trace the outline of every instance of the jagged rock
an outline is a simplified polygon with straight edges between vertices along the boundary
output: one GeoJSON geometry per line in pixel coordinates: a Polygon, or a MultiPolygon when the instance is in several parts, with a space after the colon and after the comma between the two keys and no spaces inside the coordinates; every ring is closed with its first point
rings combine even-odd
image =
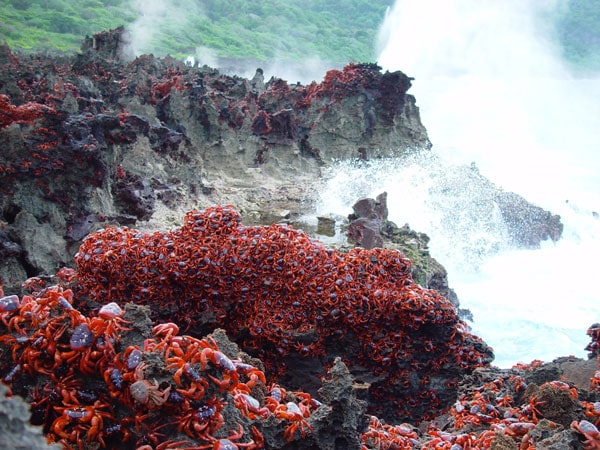
{"type": "Polygon", "coordinates": [[[95,53],[107,59],[119,59],[122,55],[123,48],[126,44],[126,32],[124,27],[121,26],[113,30],[96,34],[91,37],[87,36],[86,37],[81,46],[82,53],[95,53]]]}
{"type": "MultiPolygon", "coordinates": [[[[214,204],[235,204],[248,219],[269,220],[282,210],[290,211],[289,221],[304,214],[317,192],[315,188],[324,168],[338,160],[400,156],[405,149],[429,149],[431,145],[421,121],[414,97],[407,93],[412,79],[401,72],[383,73],[376,64],[350,64],[342,70],[329,70],[321,83],[289,85],[284,79],[272,78],[265,84],[260,68],[252,80],[225,75],[209,67],[193,67],[169,57],[160,59],[146,54],[128,63],[121,53],[126,38],[121,28],[86,38],[81,53],[73,57],[43,58],[33,55],[15,55],[4,45],[0,51],[0,94],[10,113],[2,122],[0,137],[6,148],[0,156],[0,212],[13,208],[31,213],[39,223],[47,223],[67,241],[69,255],[77,248],[81,234],[66,228],[93,214],[149,221],[148,229],[169,225],[182,211],[214,204]],[[120,169],[136,182],[124,187],[120,169]],[[48,214],[49,204],[61,214],[48,214]]],[[[547,236],[556,239],[560,232],[559,219],[509,196],[497,197],[517,242],[532,245],[547,236]]],[[[1,268],[0,277],[8,280],[12,275],[1,268]]]]}
{"type": "Polygon", "coordinates": [[[59,450],[58,446],[51,446],[47,444],[42,432],[42,428],[30,425],[29,422],[30,416],[29,405],[23,401],[20,397],[13,397],[7,396],[8,392],[8,388],[2,383],[0,383],[0,448],[16,450],[43,450],[47,449],[59,450]]]}
{"type": "Polygon", "coordinates": [[[38,273],[53,274],[63,265],[68,263],[70,256],[66,251],[66,241],[55,231],[50,223],[40,223],[33,215],[26,211],[21,211],[16,216],[14,225],[10,227],[18,237],[23,249],[28,266],[38,273]]]}
{"type": "Polygon", "coordinates": [[[589,351],[588,355],[590,359],[600,357],[600,323],[594,323],[588,328],[587,333],[593,340],[586,346],[585,350],[589,351]]]}
{"type": "Polygon", "coordinates": [[[17,285],[28,277],[24,266],[25,262],[24,257],[24,251],[16,236],[13,236],[6,228],[7,225],[6,218],[0,213],[0,272],[2,276],[0,279],[0,288],[3,287],[6,294],[14,294],[18,292],[17,285]]]}
{"type": "Polygon", "coordinates": [[[121,207],[121,212],[133,215],[140,220],[146,220],[150,218],[154,211],[156,196],[149,180],[140,177],[132,174],[122,179],[117,180],[113,187],[113,192],[118,203],[121,207]]]}
{"type": "MultiPolygon", "coordinates": [[[[80,55],[55,59],[13,54],[5,45],[0,53],[0,94],[10,112],[0,129],[0,137],[6,148],[0,156],[0,212],[11,208],[31,214],[39,223],[46,224],[65,241],[71,255],[85,231],[91,229],[94,215],[114,218],[121,216],[153,221],[149,226],[163,226],[168,212],[178,213],[199,206],[232,203],[250,216],[275,217],[280,210],[290,210],[290,219],[305,212],[324,165],[345,158],[389,156],[404,148],[430,148],[430,144],[413,97],[407,94],[411,79],[401,72],[383,73],[373,64],[351,64],[343,70],[328,71],[323,83],[305,86],[274,78],[265,83],[260,68],[252,80],[225,75],[210,67],[192,67],[168,57],[160,59],[144,55],[128,63],[121,53],[127,39],[122,28],[85,38],[80,55]],[[50,203],[61,214],[48,213],[50,203]]],[[[3,268],[0,277],[7,280],[15,275],[14,269],[3,268]]],[[[29,275],[51,267],[37,261],[29,275]]],[[[72,262],[62,252],[55,264],[72,262]]]]}
{"type": "Polygon", "coordinates": [[[250,80],[250,84],[253,92],[259,95],[263,93],[265,89],[264,77],[264,73],[262,69],[261,68],[257,68],[256,72],[253,78],[250,80]]]}
{"type": "MultiPolygon", "coordinates": [[[[349,240],[358,246],[366,248],[383,247],[396,249],[402,252],[412,261],[411,274],[418,283],[425,287],[436,290],[458,307],[459,303],[456,293],[448,285],[447,272],[443,266],[429,254],[428,247],[429,238],[426,234],[413,231],[407,224],[400,228],[394,223],[388,220],[387,193],[383,192],[374,199],[367,198],[357,201],[353,207],[354,213],[349,216],[349,223],[347,231],[349,240]]],[[[462,318],[470,318],[470,311],[461,309],[459,312],[462,318]]]]}
{"type": "Polygon", "coordinates": [[[551,213],[537,206],[531,204],[516,194],[508,192],[500,192],[495,198],[505,222],[507,224],[509,233],[514,243],[520,247],[531,248],[535,248],[539,247],[540,242],[549,239],[556,241],[561,237],[563,229],[563,225],[560,221],[560,216],[551,213]]]}
{"type": "Polygon", "coordinates": [[[13,241],[4,230],[0,230],[0,255],[2,258],[17,257],[21,256],[23,254],[23,250],[22,246],[18,243],[13,241]]]}
{"type": "Polygon", "coordinates": [[[318,409],[313,418],[313,431],[315,435],[315,440],[320,448],[327,449],[331,448],[360,449],[361,445],[360,434],[365,431],[368,422],[366,414],[367,403],[358,399],[355,391],[353,378],[345,364],[337,357],[328,373],[328,377],[323,381],[323,385],[319,390],[320,399],[325,406],[318,409]]]}
{"type": "Polygon", "coordinates": [[[353,206],[354,213],[348,217],[350,222],[347,233],[350,242],[354,242],[358,246],[369,249],[383,246],[383,239],[381,232],[384,222],[387,221],[388,212],[387,207],[387,193],[378,194],[377,199],[362,199],[356,202],[353,206]]]}

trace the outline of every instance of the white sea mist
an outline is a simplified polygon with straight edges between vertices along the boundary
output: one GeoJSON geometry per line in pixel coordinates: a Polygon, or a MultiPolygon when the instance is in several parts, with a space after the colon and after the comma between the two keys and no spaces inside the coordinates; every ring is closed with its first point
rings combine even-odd
{"type": "Polygon", "coordinates": [[[374,161],[367,164],[337,164],[328,175],[316,212],[347,215],[356,199],[387,191],[391,220],[429,234],[431,254],[448,269],[450,286],[456,290],[462,306],[474,312],[473,331],[494,347],[497,366],[504,367],[534,359],[550,360],[563,355],[587,356],[584,347],[590,341],[585,332],[592,323],[600,321],[600,290],[596,287],[597,259],[600,252],[600,134],[600,79],[575,79],[561,60],[547,16],[564,3],[527,0],[444,0],[398,0],[388,13],[380,30],[378,63],[386,70],[401,70],[415,79],[409,93],[414,94],[433,146],[431,151],[403,160],[374,161]],[[539,249],[511,248],[498,207],[478,181],[478,173],[506,191],[516,192],[531,202],[561,216],[565,227],[562,239],[555,243],[546,240],[539,249]]]}
{"type": "MultiPolygon", "coordinates": [[[[190,22],[191,17],[206,16],[206,12],[201,1],[193,0],[132,0],[131,4],[138,18],[126,27],[126,44],[123,50],[123,56],[127,59],[132,59],[143,54],[153,53],[164,36],[160,29],[179,30],[184,37],[188,27],[193,26],[190,22]]],[[[282,51],[276,51],[274,57],[267,62],[254,60],[250,58],[225,58],[219,55],[217,50],[197,42],[194,51],[185,58],[185,63],[192,66],[196,65],[213,67],[228,75],[236,75],[251,79],[259,66],[263,70],[265,82],[272,77],[283,79],[291,83],[309,84],[313,81],[322,81],[326,71],[337,67],[317,56],[308,54],[300,61],[293,61],[282,51]]]]}

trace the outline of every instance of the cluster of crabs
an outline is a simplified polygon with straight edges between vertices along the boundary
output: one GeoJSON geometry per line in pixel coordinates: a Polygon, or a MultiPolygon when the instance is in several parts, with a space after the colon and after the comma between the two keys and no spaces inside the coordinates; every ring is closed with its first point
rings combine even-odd
{"type": "MultiPolygon", "coordinates": [[[[32,422],[43,427],[47,439],[67,449],[84,448],[95,443],[103,448],[186,449],[284,448],[311,437],[319,408],[330,408],[303,391],[288,392],[266,378],[259,361],[240,351],[219,330],[204,339],[181,334],[175,323],[151,324],[147,307],[128,304],[124,310],[114,302],[105,304],[89,315],[84,315],[73,305],[78,303],[71,289],[75,274],[68,269],[58,272],[61,283],[47,287],[38,279],[30,280],[25,287],[31,291],[29,295],[0,297],[0,375],[3,381],[32,405],[32,422]]],[[[600,371],[593,372],[589,389],[576,389],[572,383],[555,380],[536,385],[530,375],[543,366],[540,360],[503,371],[488,368],[477,370],[450,409],[430,421],[423,421],[418,428],[406,423],[391,425],[371,414],[357,444],[364,449],[439,449],[518,448],[522,450],[539,448],[561,434],[573,448],[600,449],[600,371]]]]}
{"type": "Polygon", "coordinates": [[[375,413],[384,408],[396,417],[434,416],[452,396],[435,387],[442,385],[445,392],[455,391],[459,375],[485,365],[492,359],[491,352],[480,339],[470,334],[451,303],[435,291],[426,289],[415,283],[410,274],[410,261],[397,251],[378,248],[370,250],[355,248],[346,253],[329,249],[302,232],[285,225],[243,226],[239,213],[229,206],[213,206],[202,212],[192,211],[186,215],[182,226],[167,232],[146,233],[122,227],[99,230],[86,238],[75,256],[80,293],[98,302],[133,302],[150,306],[160,320],[174,322],[187,329],[208,332],[217,327],[222,328],[245,350],[264,360],[268,375],[278,378],[288,373],[287,357],[311,360],[315,373],[322,377],[335,356],[341,356],[348,365],[357,364],[368,369],[379,381],[372,384],[368,393],[375,413]]]}
{"type": "MultiPolygon", "coordinates": [[[[87,443],[97,442],[104,448],[135,448],[139,450],[179,448],[200,449],[265,448],[261,427],[251,423],[274,418],[271,426],[279,427],[282,443],[305,436],[312,428],[306,419],[321,405],[307,393],[287,392],[276,384],[267,385],[264,374],[247,355],[239,353],[244,360],[227,356],[216,342],[223,335],[217,332],[205,339],[179,334],[179,327],[173,323],[163,323],[150,327],[147,323],[135,324],[127,318],[136,314],[136,306],[127,313],[116,303],[104,304],[92,315],[86,316],[73,306],[73,292],[61,284],[48,287],[36,286],[31,294],[22,296],[11,295],[0,298],[0,359],[3,382],[32,403],[32,423],[43,426],[48,441],[62,444],[63,448],[81,448],[87,443]]],[[[69,271],[58,274],[68,279],[69,271]]]]}

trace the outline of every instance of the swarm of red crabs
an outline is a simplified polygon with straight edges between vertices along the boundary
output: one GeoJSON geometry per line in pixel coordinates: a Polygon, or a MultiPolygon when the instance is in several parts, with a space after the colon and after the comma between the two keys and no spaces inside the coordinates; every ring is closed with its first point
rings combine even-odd
{"type": "Polygon", "coordinates": [[[81,293],[100,303],[132,301],[150,306],[160,320],[174,322],[187,329],[208,332],[203,326],[210,316],[213,327],[223,328],[244,350],[258,356],[265,362],[268,374],[276,378],[287,375],[286,357],[313,358],[316,370],[341,355],[349,366],[358,365],[372,372],[378,379],[370,387],[368,394],[375,414],[386,409],[394,417],[407,418],[434,416],[449,400],[440,398],[438,386],[443,386],[445,391],[455,389],[459,375],[490,363],[491,352],[480,339],[467,332],[453,305],[436,291],[426,289],[415,283],[410,274],[410,261],[397,251],[378,248],[370,250],[355,248],[346,253],[329,249],[302,232],[285,225],[243,226],[239,212],[228,206],[214,206],[202,212],[194,211],[186,215],[182,226],[167,232],[146,233],[126,228],[112,228],[101,230],[87,237],[75,257],[81,293]]]}
{"type": "Polygon", "coordinates": [[[267,387],[264,372],[250,362],[230,357],[223,353],[213,337],[199,338],[179,334],[179,327],[173,323],[163,323],[147,329],[132,325],[123,309],[115,303],[104,304],[93,316],[87,317],[73,307],[73,292],[60,286],[52,286],[21,297],[13,295],[0,298],[3,382],[10,386],[23,379],[33,380],[34,389],[28,392],[16,392],[29,399],[32,406],[32,421],[42,426],[49,442],[59,442],[65,448],[83,448],[86,442],[96,442],[105,448],[165,449],[170,448],[265,448],[262,433],[252,422],[274,418],[281,429],[281,441],[287,442],[311,432],[311,426],[307,419],[320,404],[303,392],[286,392],[274,383],[267,387]],[[228,424],[237,422],[236,426],[227,428],[224,415],[229,417],[228,424]]]}
{"type": "MultiPolygon", "coordinates": [[[[379,378],[366,393],[372,413],[385,404],[388,411],[395,408],[398,417],[411,417],[420,428],[405,423],[393,425],[371,414],[355,443],[364,449],[419,448],[453,449],[492,448],[505,438],[521,449],[533,448],[549,436],[564,432],[576,447],[600,448],[599,371],[593,375],[589,391],[578,390],[564,380],[533,384],[525,375],[540,364],[524,365],[487,380],[476,370],[472,376],[482,376],[481,386],[461,391],[448,406],[439,403],[440,386],[457,393],[459,378],[488,363],[488,355],[478,350],[479,341],[468,333],[448,300],[414,283],[409,273],[410,262],[396,251],[353,249],[347,254],[328,249],[288,226],[245,227],[232,207],[215,207],[187,214],[183,227],[167,232],[146,233],[125,228],[109,228],[88,236],[76,257],[78,272],[67,268],[58,272],[59,285],[46,287],[38,278],[24,284],[30,295],[0,295],[0,377],[32,405],[32,423],[42,425],[49,442],[59,442],[66,448],[83,448],[92,443],[105,448],[162,449],[299,448],[317,432],[317,412],[330,407],[299,388],[285,390],[277,380],[286,372],[289,355],[328,363],[337,350],[348,366],[366,367],[379,378]],[[218,331],[209,336],[195,333],[208,325],[222,327],[247,351],[260,356],[268,369],[264,372],[260,361],[240,352],[218,331]],[[151,308],[155,324],[138,321],[151,308]],[[344,353],[339,344],[355,347],[344,353]]],[[[589,333],[596,342],[599,334],[589,333]]]]}

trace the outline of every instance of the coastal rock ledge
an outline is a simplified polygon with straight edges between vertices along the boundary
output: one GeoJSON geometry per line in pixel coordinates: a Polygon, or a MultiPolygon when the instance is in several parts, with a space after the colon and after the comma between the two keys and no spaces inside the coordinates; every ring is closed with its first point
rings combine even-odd
{"type": "MultiPolygon", "coordinates": [[[[169,57],[161,58],[145,55],[128,62],[122,59],[119,51],[123,42],[123,28],[88,37],[76,56],[17,55],[0,45],[0,141],[3,147],[0,156],[0,275],[6,292],[17,292],[20,283],[28,277],[54,274],[62,265],[70,265],[83,238],[92,231],[108,225],[135,225],[146,230],[179,226],[185,211],[217,204],[234,204],[248,224],[291,221],[310,210],[323,170],[338,160],[382,158],[401,155],[407,150],[427,151],[431,146],[413,96],[407,93],[412,80],[402,72],[382,73],[375,64],[350,64],[342,70],[329,70],[322,81],[300,86],[275,78],[265,81],[260,68],[252,80],[225,75],[210,67],[189,66],[169,57]]],[[[522,198],[503,201],[505,211],[517,200],[520,212],[510,217],[529,244],[561,235],[558,217],[530,210],[522,198]]]]}

